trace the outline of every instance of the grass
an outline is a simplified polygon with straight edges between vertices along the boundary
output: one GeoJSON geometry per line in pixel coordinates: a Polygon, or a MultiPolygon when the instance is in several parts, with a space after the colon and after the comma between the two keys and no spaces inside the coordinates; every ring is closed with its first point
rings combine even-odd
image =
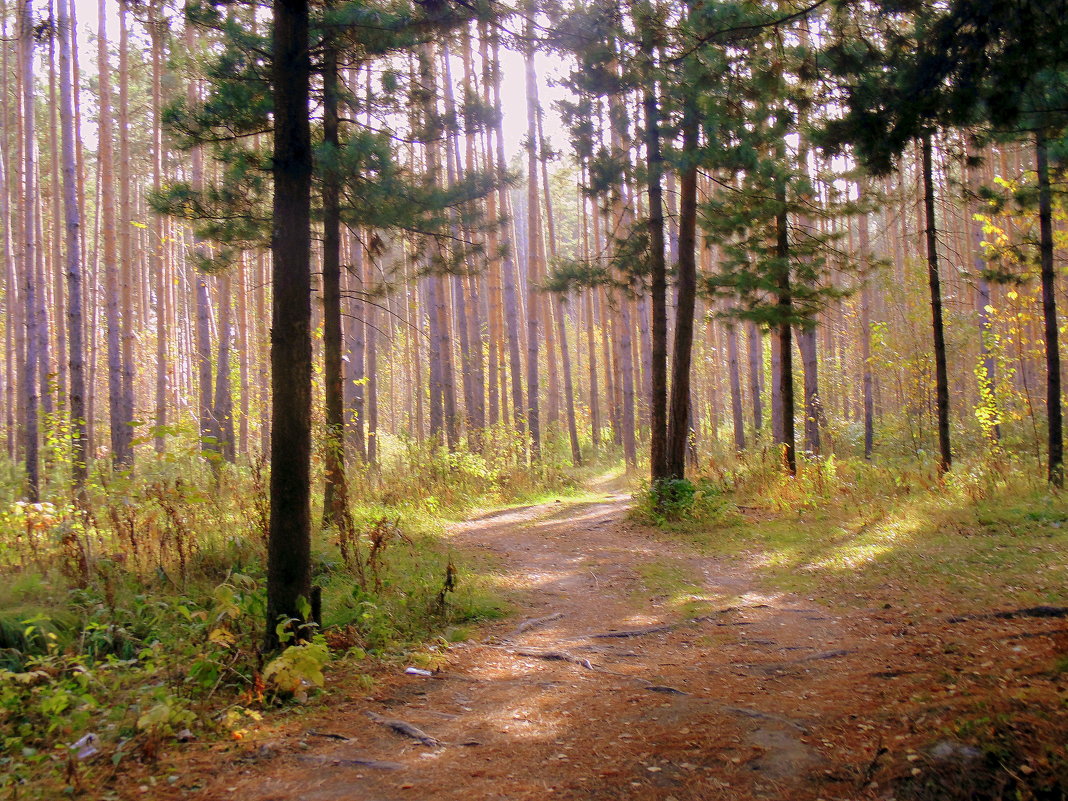
{"type": "Polygon", "coordinates": [[[727,555],[746,563],[769,588],[825,599],[853,599],[862,606],[878,601],[897,604],[925,603],[932,598],[961,608],[982,607],[993,602],[1021,605],[1068,603],[1068,497],[1037,487],[1010,464],[994,470],[975,464],[961,466],[944,481],[924,471],[834,460],[804,467],[798,479],[767,471],[761,463],[743,463],[707,477],[722,501],[707,518],[698,517],[664,527],[670,536],[687,538],[705,552],[727,555]],[[916,600],[915,589],[923,589],[923,601],[916,600]]]}
{"type": "MultiPolygon", "coordinates": [[[[134,477],[104,475],[90,487],[88,506],[79,509],[57,497],[37,507],[8,501],[0,506],[0,789],[11,788],[21,798],[52,798],[101,781],[127,759],[150,760],[187,728],[198,738],[236,737],[264,715],[298,714],[308,689],[323,683],[322,669],[342,680],[370,684],[378,663],[434,664],[444,646],[470,637],[475,623],[505,615],[509,608],[489,559],[455,554],[444,537],[445,523],[477,508],[560,497],[573,493],[582,479],[549,460],[537,474],[521,474],[501,454],[433,453],[410,443],[388,443],[380,472],[351,475],[351,509],[355,530],[343,549],[336,530],[317,530],[313,538],[313,583],[323,588],[323,635],[312,645],[274,655],[260,653],[264,616],[264,563],[266,536],[266,472],[256,466],[209,469],[194,451],[143,463],[134,477]],[[71,761],[68,745],[93,732],[104,758],[71,761]]],[[[0,497],[14,497],[10,487],[0,487],[0,497]]]]}

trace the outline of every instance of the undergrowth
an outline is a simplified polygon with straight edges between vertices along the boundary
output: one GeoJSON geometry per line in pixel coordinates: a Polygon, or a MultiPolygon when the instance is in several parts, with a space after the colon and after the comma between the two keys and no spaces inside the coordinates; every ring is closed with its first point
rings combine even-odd
{"type": "Polygon", "coordinates": [[[647,487],[636,497],[635,514],[645,522],[660,526],[667,536],[682,536],[708,552],[743,560],[769,587],[835,602],[924,604],[934,599],[959,607],[983,607],[992,603],[1049,604],[1068,603],[1068,496],[1051,491],[1012,457],[962,459],[949,474],[940,478],[932,464],[872,464],[860,459],[827,458],[804,461],[796,478],[783,473],[772,453],[756,453],[705,467],[680,489],[658,495],[647,487]]]}
{"type": "Polygon", "coordinates": [[[263,654],[268,471],[262,466],[208,465],[194,453],[144,461],[134,476],[97,471],[83,502],[73,503],[56,493],[46,503],[15,502],[11,483],[0,490],[9,500],[0,507],[0,785],[22,798],[51,797],[100,782],[128,760],[153,760],[161,749],[190,738],[239,738],[266,713],[309,699],[324,685],[324,670],[341,670],[371,684],[376,662],[431,664],[447,642],[466,638],[470,623],[503,615],[505,605],[483,573],[490,567],[451,554],[441,536],[443,521],[476,507],[573,487],[576,479],[550,459],[532,476],[510,467],[508,457],[434,451],[411,443],[390,442],[383,450],[381,469],[350,474],[351,529],[317,529],[313,544],[313,583],[322,590],[322,630],[308,643],[290,646],[278,654],[263,654]]]}

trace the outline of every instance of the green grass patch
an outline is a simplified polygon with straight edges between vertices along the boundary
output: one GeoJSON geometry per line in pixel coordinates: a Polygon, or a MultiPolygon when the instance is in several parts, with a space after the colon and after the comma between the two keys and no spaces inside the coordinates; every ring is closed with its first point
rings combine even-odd
{"type": "Polygon", "coordinates": [[[1068,603],[1068,502],[1063,495],[1046,492],[1010,469],[992,473],[966,464],[942,481],[926,472],[904,469],[897,471],[860,462],[831,461],[803,467],[798,479],[765,471],[761,463],[744,465],[705,480],[714,481],[728,508],[715,523],[673,528],[706,552],[733,556],[751,566],[770,588],[824,598],[859,602],[925,603],[932,598],[962,608],[985,607],[993,603],[1022,605],[1068,603]]]}

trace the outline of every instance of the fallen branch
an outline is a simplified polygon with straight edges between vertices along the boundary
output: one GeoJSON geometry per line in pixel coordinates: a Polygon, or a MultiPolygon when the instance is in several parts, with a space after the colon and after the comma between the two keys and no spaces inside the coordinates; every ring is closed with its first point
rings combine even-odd
{"type": "Polygon", "coordinates": [[[415,740],[429,747],[436,747],[442,745],[440,741],[424,732],[415,726],[402,720],[386,718],[368,710],[364,712],[372,721],[388,727],[397,733],[415,740]]]}

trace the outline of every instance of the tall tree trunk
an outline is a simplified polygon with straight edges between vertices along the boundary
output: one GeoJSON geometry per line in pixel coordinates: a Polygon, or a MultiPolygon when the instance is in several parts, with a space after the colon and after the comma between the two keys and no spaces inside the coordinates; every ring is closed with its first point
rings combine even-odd
{"type": "MultiPolygon", "coordinates": [[[[150,267],[155,280],[156,310],[156,360],[154,449],[161,455],[165,448],[164,430],[167,424],[168,359],[167,354],[167,323],[169,294],[163,249],[165,245],[162,215],[152,214],[152,245],[150,253],[150,267]]],[[[149,24],[152,46],[152,152],[153,162],[152,173],[153,189],[158,192],[162,186],[163,156],[162,112],[163,44],[166,23],[161,16],[159,8],[153,5],[149,24]]]]}
{"type": "MultiPolygon", "coordinates": [[[[597,367],[596,338],[597,322],[595,318],[594,297],[596,291],[592,288],[587,288],[583,293],[585,308],[587,339],[588,384],[591,433],[591,443],[595,453],[600,448],[601,430],[601,419],[597,367]]],[[[587,201],[580,188],[579,197],[581,205],[582,255],[586,263],[592,260],[592,250],[590,246],[589,215],[587,201]]]]}
{"type": "MultiPolygon", "coordinates": [[[[5,367],[4,406],[7,454],[12,462],[17,458],[18,440],[16,409],[22,394],[17,371],[23,358],[22,348],[17,345],[22,339],[17,332],[22,329],[19,314],[20,295],[15,264],[15,242],[12,237],[16,222],[11,206],[11,193],[17,192],[17,182],[9,181],[8,152],[0,147],[0,218],[8,222],[3,225],[1,242],[4,274],[4,306],[6,311],[5,330],[5,367]]],[[[7,47],[2,47],[4,72],[2,82],[2,123],[6,132],[10,125],[8,109],[7,47]]],[[[2,22],[2,39],[7,40],[7,21],[5,13],[2,22]]]]}
{"type": "MultiPolygon", "coordinates": [[[[446,444],[450,449],[457,446],[459,435],[459,420],[456,407],[455,376],[450,318],[448,311],[448,289],[441,273],[448,261],[448,255],[439,239],[434,239],[433,245],[437,260],[428,279],[433,296],[428,312],[432,319],[431,336],[437,339],[436,359],[432,358],[431,364],[432,374],[436,365],[440,379],[440,390],[446,444]]],[[[434,60],[434,44],[429,42],[419,48],[419,76],[425,146],[427,180],[436,187],[440,182],[440,164],[439,141],[444,131],[444,126],[437,107],[437,87],[434,60]]]]}
{"type": "Polygon", "coordinates": [[[271,365],[272,369],[271,509],[267,567],[267,600],[265,646],[269,651],[278,646],[277,625],[280,619],[304,620],[303,605],[311,601],[310,548],[310,480],[312,345],[311,341],[310,200],[312,157],[309,115],[310,53],[308,43],[309,8],[307,0],[274,0],[272,83],[274,96],[272,280],[273,290],[271,365]]]}
{"type": "Polygon", "coordinates": [[[1048,466],[1048,482],[1056,487],[1064,487],[1061,381],[1054,261],[1054,246],[1052,226],[1052,204],[1046,135],[1045,131],[1038,127],[1035,133],[1035,152],[1039,191],[1040,253],[1044,339],[1047,376],[1048,466]]]}
{"type": "Polygon", "coordinates": [[[25,462],[27,477],[27,496],[32,503],[39,500],[39,477],[38,422],[39,400],[36,370],[38,355],[38,319],[36,314],[37,292],[35,270],[37,241],[36,212],[37,195],[35,187],[36,169],[34,150],[35,144],[33,68],[33,10],[31,0],[24,0],[19,17],[19,48],[22,81],[21,92],[23,115],[23,234],[24,310],[26,333],[26,350],[25,363],[22,369],[22,389],[26,411],[25,424],[25,462]]]}
{"type": "MultiPolygon", "coordinates": [[[[195,358],[197,378],[198,411],[197,415],[202,452],[208,454],[219,452],[220,433],[213,415],[213,396],[210,327],[210,298],[207,277],[197,268],[194,279],[195,317],[195,358]]],[[[190,153],[190,171],[191,185],[194,191],[202,191],[204,184],[204,171],[203,150],[201,146],[194,146],[190,153]]],[[[185,46],[189,52],[194,52],[196,41],[193,26],[188,24],[185,31],[185,46]]],[[[198,91],[196,81],[190,80],[186,88],[187,102],[191,105],[197,101],[198,91]]],[[[194,233],[193,247],[194,256],[199,257],[203,246],[194,233]]]]}
{"type": "Polygon", "coordinates": [[[804,374],[803,383],[805,407],[804,411],[805,449],[815,455],[821,454],[820,423],[823,413],[820,407],[818,384],[818,362],[815,323],[798,326],[797,337],[798,349],[801,356],[804,374]]]}
{"type": "MultiPolygon", "coordinates": [[[[572,373],[572,366],[566,327],[566,307],[564,293],[557,293],[552,296],[556,306],[555,312],[552,316],[560,349],[566,422],[571,450],[572,463],[576,465],[582,464],[575,410],[575,391],[572,373]]],[[[538,122],[538,143],[543,156],[540,160],[540,168],[545,205],[545,217],[547,228],[547,238],[550,261],[556,257],[556,234],[554,224],[553,207],[545,155],[547,148],[542,127],[542,121],[539,115],[538,122]]],[[[553,351],[551,347],[547,351],[548,359],[551,363],[553,351]]]]}
{"type": "Polygon", "coordinates": [[[779,359],[780,374],[779,379],[783,457],[784,463],[791,475],[796,475],[797,470],[794,425],[794,405],[792,333],[793,302],[791,285],[789,236],[785,186],[780,183],[776,190],[776,199],[781,208],[776,218],[776,256],[780,263],[777,279],[777,288],[779,359]]]}
{"type": "MultiPolygon", "coordinates": [[[[861,290],[861,347],[864,420],[864,451],[865,459],[871,460],[874,441],[874,421],[873,380],[871,362],[871,301],[872,291],[869,280],[865,280],[861,290]]],[[[870,254],[869,239],[869,220],[867,212],[859,215],[859,226],[858,257],[863,269],[868,263],[870,254]]]]}
{"type": "Polygon", "coordinates": [[[232,344],[232,277],[229,272],[219,276],[217,339],[218,343],[215,389],[213,404],[213,417],[216,422],[221,453],[227,461],[233,462],[235,458],[235,442],[233,420],[233,405],[230,379],[232,344]]]}
{"type": "Polygon", "coordinates": [[[738,334],[735,324],[730,324],[727,328],[727,344],[733,430],[735,449],[740,452],[745,450],[746,446],[744,428],[743,407],[741,393],[741,384],[739,362],[738,334]]]}
{"type": "Polygon", "coordinates": [[[249,453],[249,419],[250,369],[248,302],[249,287],[248,274],[249,265],[248,260],[243,258],[240,263],[238,275],[238,323],[239,381],[240,393],[239,397],[240,415],[238,434],[238,454],[247,464],[249,453]]]}
{"type": "MultiPolygon", "coordinates": [[[[528,129],[527,244],[527,359],[526,367],[527,399],[527,424],[530,440],[530,454],[532,463],[540,459],[541,438],[539,400],[539,367],[540,303],[539,290],[542,237],[539,202],[537,160],[537,118],[540,113],[534,64],[534,50],[532,42],[524,50],[528,129]]],[[[528,9],[527,35],[532,41],[534,9],[531,5],[528,9]]]]}
{"type": "Polygon", "coordinates": [[[686,443],[690,420],[691,378],[694,322],[696,299],[696,229],[697,207],[697,165],[693,155],[698,147],[699,125],[696,108],[688,101],[684,103],[682,126],[682,153],[687,156],[680,180],[677,280],[677,308],[675,321],[670,408],[668,423],[666,464],[667,476],[673,478],[684,478],[686,443]]]}
{"type": "MultiPolygon", "coordinates": [[[[931,136],[928,132],[921,139],[922,157],[923,200],[926,222],[926,237],[928,274],[931,302],[935,365],[936,369],[936,395],[939,448],[940,455],[939,472],[944,473],[952,467],[952,454],[950,444],[950,418],[948,376],[944,335],[942,303],[938,260],[931,136]]],[[[1057,405],[1059,410],[1059,393],[1057,405]]]]}
{"type": "Polygon", "coordinates": [[[134,394],[135,390],[133,282],[135,269],[131,239],[131,190],[129,132],[129,82],[127,10],[127,0],[119,0],[119,155],[120,206],[119,229],[121,314],[122,364],[121,397],[122,425],[120,430],[122,438],[122,465],[128,468],[133,466],[134,453],[133,448],[134,394]]]}
{"type": "Polygon", "coordinates": [[[669,478],[667,446],[667,336],[665,234],[662,185],[663,163],[660,139],[659,104],[653,72],[654,46],[653,20],[642,19],[643,104],[645,117],[644,133],[647,167],[647,186],[649,202],[649,232],[651,288],[650,425],[651,481],[656,482],[669,478]]]}
{"type": "Polygon", "coordinates": [[[323,337],[325,416],[323,525],[342,523],[346,508],[344,413],[344,379],[342,355],[341,258],[340,178],[336,169],[339,135],[338,101],[339,95],[338,53],[331,33],[326,33],[323,50],[323,142],[332,152],[322,170],[323,236],[322,272],[323,278],[323,337]]]}
{"type": "Polygon", "coordinates": [[[371,305],[366,299],[368,289],[364,277],[364,265],[365,257],[364,248],[359,236],[359,232],[354,232],[350,241],[350,256],[352,267],[350,274],[350,285],[355,284],[356,303],[354,307],[355,319],[350,320],[351,338],[349,365],[351,376],[350,380],[354,421],[352,428],[353,442],[358,460],[362,462],[367,462],[367,451],[365,435],[366,423],[366,375],[365,371],[366,355],[365,341],[366,321],[371,305]]]}
{"type": "MultiPolygon", "coordinates": [[[[515,260],[515,251],[510,225],[506,222],[501,229],[502,268],[505,330],[507,337],[509,371],[511,376],[511,395],[513,415],[516,429],[521,432],[525,430],[525,421],[522,384],[521,349],[521,336],[518,307],[518,278],[515,260]]],[[[495,175],[498,185],[498,214],[507,220],[511,212],[507,182],[507,161],[505,155],[502,123],[501,74],[499,54],[499,37],[495,29],[491,34],[493,103],[495,109],[493,131],[496,154],[495,175]]]]}
{"type": "MultiPolygon", "coordinates": [[[[376,304],[372,302],[365,305],[365,319],[363,323],[365,327],[366,385],[365,401],[366,415],[366,436],[367,464],[372,467],[378,464],[379,454],[378,441],[378,382],[377,359],[377,332],[378,310],[376,304]]],[[[369,291],[373,284],[374,260],[367,257],[364,262],[364,285],[369,291]]]]}
{"type": "MultiPolygon", "coordinates": [[[[484,412],[484,402],[476,385],[476,366],[481,357],[480,350],[475,348],[476,338],[472,336],[471,318],[477,314],[477,308],[468,308],[464,277],[469,268],[467,254],[463,254],[463,271],[450,274],[455,325],[460,341],[460,370],[464,403],[463,421],[469,449],[476,453],[480,448],[479,444],[483,425],[475,422],[484,412]]],[[[451,188],[457,184],[461,167],[458,137],[455,126],[450,124],[445,127],[445,157],[447,186],[451,188]]],[[[456,120],[456,107],[452,83],[449,48],[443,44],[441,55],[443,96],[446,119],[450,121],[456,120]]],[[[456,247],[462,247],[468,232],[462,231],[458,212],[454,208],[449,210],[450,234],[456,247]]]]}
{"type": "Polygon", "coordinates": [[[747,353],[749,369],[749,389],[753,415],[754,429],[754,437],[758,436],[763,426],[763,412],[762,399],[764,388],[763,338],[760,329],[754,321],[746,324],[747,340],[747,353]]]}
{"type": "Polygon", "coordinates": [[[85,378],[85,352],[83,336],[83,294],[81,265],[80,216],[77,194],[77,183],[75,149],[75,124],[72,89],[71,54],[74,33],[71,28],[66,0],[59,0],[58,17],[58,34],[60,41],[60,116],[64,213],[66,236],[67,325],[70,378],[70,414],[72,457],[72,483],[76,494],[80,496],[83,492],[88,470],[88,446],[86,433],[85,378]]]}
{"type": "Polygon", "coordinates": [[[65,426],[64,414],[68,404],[68,339],[63,335],[64,303],[64,271],[62,252],[63,237],[60,233],[63,217],[63,194],[60,182],[60,146],[59,101],[57,83],[56,40],[58,36],[58,22],[55,15],[54,2],[49,0],[49,23],[53,28],[53,34],[49,39],[49,146],[51,205],[51,258],[48,272],[52,281],[52,306],[55,325],[56,357],[55,388],[58,415],[53,425],[65,426]]]}
{"type": "MultiPolygon", "coordinates": [[[[474,386],[472,392],[475,402],[474,408],[469,408],[467,412],[477,433],[476,442],[478,450],[482,449],[486,419],[486,375],[485,350],[483,340],[483,323],[488,317],[484,296],[480,289],[483,279],[469,270],[464,287],[467,292],[468,320],[468,339],[471,344],[471,375],[474,386]]],[[[479,97],[476,84],[469,26],[464,26],[460,34],[463,67],[464,97],[479,97]]],[[[469,173],[476,172],[478,136],[474,126],[467,125],[465,132],[465,159],[463,167],[459,167],[459,154],[457,142],[457,168],[469,173]]],[[[468,237],[475,238],[466,225],[468,237]]]]}

